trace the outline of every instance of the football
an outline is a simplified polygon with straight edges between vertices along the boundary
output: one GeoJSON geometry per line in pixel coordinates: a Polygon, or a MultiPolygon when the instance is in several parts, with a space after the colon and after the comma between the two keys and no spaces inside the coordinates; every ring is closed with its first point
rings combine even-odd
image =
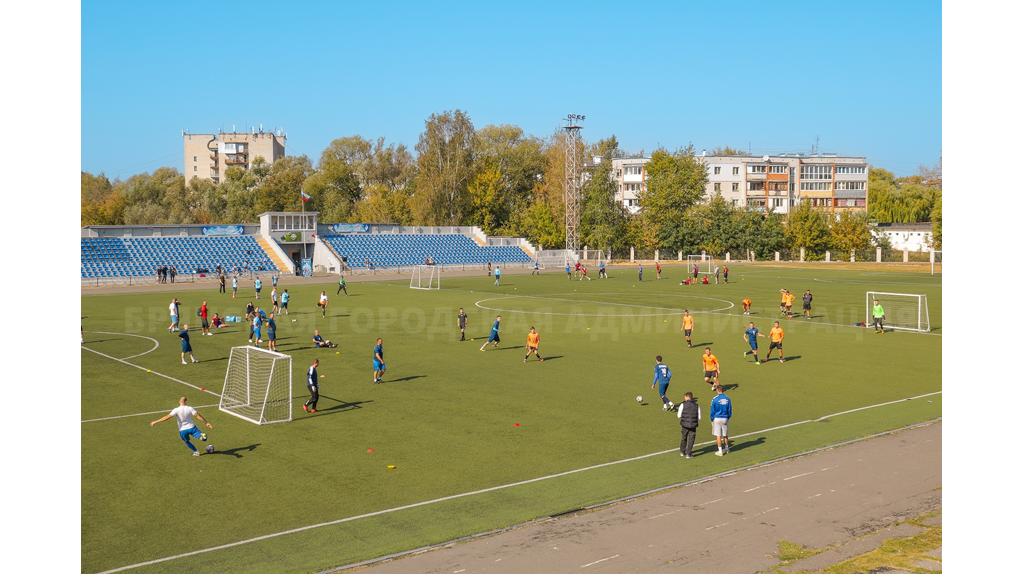
{"type": "Polygon", "coordinates": [[[638,396],[637,395],[636,400],[638,403],[642,403],[643,399],[643,397],[642,396],[638,396]]]}
{"type": "Polygon", "coordinates": [[[215,450],[213,445],[208,445],[205,450],[206,450],[206,453],[211,454],[215,451],[213,450],[215,450]]]}

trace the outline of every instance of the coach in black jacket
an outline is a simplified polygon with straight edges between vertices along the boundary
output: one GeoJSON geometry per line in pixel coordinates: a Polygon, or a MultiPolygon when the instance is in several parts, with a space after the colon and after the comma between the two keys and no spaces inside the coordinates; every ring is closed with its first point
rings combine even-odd
{"type": "Polygon", "coordinates": [[[697,427],[701,418],[701,409],[696,403],[691,392],[684,393],[684,401],[678,406],[678,417],[680,421],[682,436],[680,446],[680,454],[688,459],[692,457],[692,450],[695,440],[697,427]]]}

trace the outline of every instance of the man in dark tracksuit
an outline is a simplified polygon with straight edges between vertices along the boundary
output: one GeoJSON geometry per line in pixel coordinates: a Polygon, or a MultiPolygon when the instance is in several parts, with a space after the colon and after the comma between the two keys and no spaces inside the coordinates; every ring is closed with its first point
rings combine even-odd
{"type": "Polygon", "coordinates": [[[319,363],[317,359],[314,359],[307,373],[307,388],[310,393],[311,397],[303,406],[303,409],[308,412],[317,413],[316,408],[319,396],[318,389],[318,377],[316,368],[319,363]]]}
{"type": "Polygon", "coordinates": [[[692,450],[695,440],[696,432],[701,416],[701,409],[693,399],[692,393],[688,392],[684,396],[684,402],[678,406],[678,417],[680,421],[682,436],[680,446],[680,454],[688,459],[692,457],[692,450]]]}

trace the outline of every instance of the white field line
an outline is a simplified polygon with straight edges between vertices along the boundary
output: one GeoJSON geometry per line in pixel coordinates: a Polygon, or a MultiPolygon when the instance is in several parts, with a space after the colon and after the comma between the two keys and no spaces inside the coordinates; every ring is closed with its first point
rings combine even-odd
{"type": "MultiPolygon", "coordinates": [[[[573,316],[578,314],[572,313],[557,313],[493,308],[480,305],[484,302],[517,298],[539,299],[580,304],[604,305],[667,311],[669,313],[641,314],[630,315],[591,313],[579,313],[585,316],[631,317],[676,315],[684,313],[685,309],[659,307],[652,305],[571,299],[547,296],[510,295],[503,297],[497,297],[480,300],[475,303],[477,307],[489,310],[505,312],[518,312],[542,315],[573,316]]],[[[663,296],[670,296],[711,301],[717,301],[728,304],[728,306],[703,312],[710,313],[717,311],[723,311],[735,307],[734,303],[723,299],[677,294],[667,294],[663,296]]],[[[584,296],[612,295],[622,295],[614,293],[585,293],[584,296]]]]}
{"type": "MultiPolygon", "coordinates": [[[[192,384],[158,372],[146,369],[146,368],[106,354],[84,346],[81,347],[83,349],[124,364],[165,378],[192,388],[198,391],[202,388],[192,384]]],[[[220,395],[211,391],[207,390],[203,391],[219,398],[220,395]]]]}
{"type": "Polygon", "coordinates": [[[154,347],[147,351],[131,356],[123,358],[125,359],[130,359],[150,353],[157,349],[160,345],[159,341],[153,338],[145,336],[125,333],[91,331],[86,331],[89,333],[104,334],[128,336],[142,338],[152,341],[154,343],[154,347]]]}
{"type": "MultiPolygon", "coordinates": [[[[105,421],[142,416],[165,413],[170,412],[165,409],[159,411],[139,413],[94,419],[84,420],[80,422],[85,423],[105,421]]],[[[210,405],[203,405],[193,408],[214,408],[219,407],[219,404],[214,404],[210,405]]]]}
{"type": "MultiPolygon", "coordinates": [[[[592,470],[644,459],[665,454],[678,452],[678,448],[672,449],[590,466],[545,476],[458,494],[438,498],[321,523],[314,524],[203,549],[125,566],[101,572],[100,574],[108,574],[234,547],[287,535],[391,513],[506,489],[539,482],[592,470]]],[[[839,415],[893,404],[925,397],[941,394],[942,390],[932,393],[855,409],[821,417],[813,421],[809,420],[780,426],[735,436],[730,438],[738,438],[772,431],[811,422],[820,421],[839,415]]],[[[715,441],[707,441],[694,446],[714,445],[715,441]]]]}

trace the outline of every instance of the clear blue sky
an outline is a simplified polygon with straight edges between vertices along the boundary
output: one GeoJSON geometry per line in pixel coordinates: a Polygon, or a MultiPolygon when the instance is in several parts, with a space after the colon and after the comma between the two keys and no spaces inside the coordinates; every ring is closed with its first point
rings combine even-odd
{"type": "Polygon", "coordinates": [[[314,163],[332,139],[356,134],[414,146],[429,114],[457,108],[467,112],[476,127],[509,122],[540,138],[550,136],[568,113],[584,114],[587,142],[615,134],[624,150],[650,152],[660,146],[672,149],[692,143],[698,149],[729,145],[758,153],[808,152],[819,136],[821,151],[866,156],[871,164],[908,176],[921,164],[934,165],[942,153],[941,3],[937,2],[728,2],[548,2],[383,3],[356,2],[138,3],[82,3],[82,170],[122,178],[168,165],[183,170],[182,128],[202,134],[262,124],[265,130],[282,126],[288,133],[286,153],[309,156],[314,163]]]}

